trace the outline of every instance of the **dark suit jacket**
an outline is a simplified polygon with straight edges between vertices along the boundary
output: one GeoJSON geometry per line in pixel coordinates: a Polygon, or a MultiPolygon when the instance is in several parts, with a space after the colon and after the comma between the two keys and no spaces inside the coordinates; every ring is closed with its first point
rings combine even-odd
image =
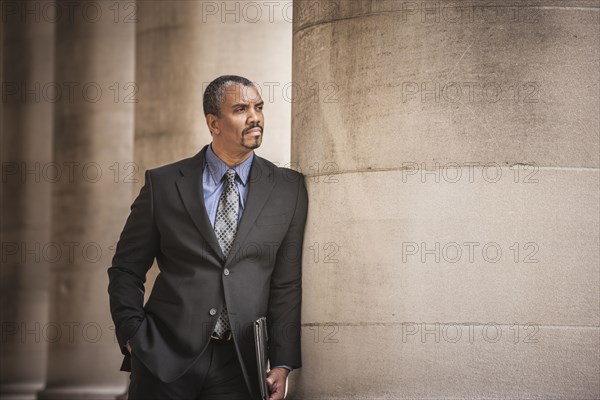
{"type": "Polygon", "coordinates": [[[225,260],[204,207],[202,180],[205,152],[208,145],[193,157],[147,171],[144,185],[131,207],[131,211],[119,240],[111,266],[108,270],[110,306],[118,341],[124,358],[121,370],[130,371],[130,356],[125,343],[130,340],[133,353],[162,381],[171,382],[182,376],[207,346],[218,316],[226,300],[236,348],[250,392],[257,398],[259,392],[253,334],[253,321],[266,315],[269,327],[269,357],[271,366],[285,365],[301,368],[300,328],[301,306],[301,267],[302,247],[308,204],[307,192],[302,174],[286,168],[280,168],[255,154],[251,169],[246,203],[231,252],[225,260]],[[156,258],[160,270],[147,303],[143,305],[146,274],[156,258]]]}

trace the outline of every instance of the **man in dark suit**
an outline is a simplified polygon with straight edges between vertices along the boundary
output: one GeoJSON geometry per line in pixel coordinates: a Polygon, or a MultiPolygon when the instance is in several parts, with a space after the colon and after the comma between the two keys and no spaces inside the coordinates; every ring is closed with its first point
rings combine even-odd
{"type": "Polygon", "coordinates": [[[116,335],[124,358],[121,370],[130,372],[129,400],[148,399],[258,399],[260,395],[253,334],[253,322],[263,315],[267,317],[269,338],[268,353],[271,368],[268,381],[272,399],[283,399],[288,372],[301,366],[300,331],[302,245],[308,205],[307,193],[302,174],[286,168],[281,168],[256,155],[253,150],[261,145],[264,125],[263,102],[255,86],[247,79],[237,76],[224,76],[216,79],[206,89],[204,95],[204,111],[213,141],[193,157],[146,171],[145,183],[133,204],[108,271],[111,314],[116,328],[116,335]],[[148,300],[144,306],[144,286],[146,275],[155,258],[160,271],[148,300]]]}

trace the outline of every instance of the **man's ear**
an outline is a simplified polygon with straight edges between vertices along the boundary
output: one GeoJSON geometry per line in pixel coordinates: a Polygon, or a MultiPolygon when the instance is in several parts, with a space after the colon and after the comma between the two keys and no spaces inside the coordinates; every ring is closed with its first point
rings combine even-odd
{"type": "Polygon", "coordinates": [[[206,122],[210,132],[211,132],[211,135],[217,134],[218,135],[220,133],[218,121],[218,117],[212,114],[208,114],[206,117],[206,122]]]}

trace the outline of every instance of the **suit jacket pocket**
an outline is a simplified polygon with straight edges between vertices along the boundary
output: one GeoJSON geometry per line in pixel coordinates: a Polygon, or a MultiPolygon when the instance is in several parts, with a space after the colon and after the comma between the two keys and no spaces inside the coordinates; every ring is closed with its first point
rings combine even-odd
{"type": "Polygon", "coordinates": [[[257,226],[264,226],[282,224],[286,223],[287,219],[287,215],[288,214],[284,213],[283,214],[271,215],[262,215],[257,218],[256,223],[257,226]]]}

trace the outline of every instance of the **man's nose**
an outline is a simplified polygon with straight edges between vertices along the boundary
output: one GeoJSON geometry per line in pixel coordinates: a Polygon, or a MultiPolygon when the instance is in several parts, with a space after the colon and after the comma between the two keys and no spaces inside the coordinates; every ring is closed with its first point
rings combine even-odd
{"type": "Polygon", "coordinates": [[[259,122],[259,116],[257,112],[254,108],[250,107],[248,113],[248,124],[251,124],[259,122]]]}

